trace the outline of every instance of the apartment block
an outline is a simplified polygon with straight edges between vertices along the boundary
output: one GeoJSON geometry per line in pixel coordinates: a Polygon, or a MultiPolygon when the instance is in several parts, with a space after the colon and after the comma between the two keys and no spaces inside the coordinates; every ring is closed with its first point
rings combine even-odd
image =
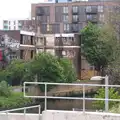
{"type": "Polygon", "coordinates": [[[91,22],[95,24],[102,24],[104,21],[105,16],[105,12],[110,10],[117,6],[118,4],[118,2],[111,1],[113,2],[106,1],[96,2],[83,1],[79,2],[74,2],[58,3],[52,4],[54,3],[46,3],[32,4],[31,9],[31,16],[35,18],[36,20],[36,26],[40,26],[41,28],[41,32],[44,34],[53,33],[51,34],[64,33],[77,33],[89,22],[91,22]],[[49,26],[49,31],[48,28],[48,24],[49,26]]]}
{"type": "Polygon", "coordinates": [[[3,28],[1,29],[6,30],[27,30],[31,31],[35,28],[33,28],[34,23],[33,22],[35,21],[29,20],[3,20],[3,28]]]}

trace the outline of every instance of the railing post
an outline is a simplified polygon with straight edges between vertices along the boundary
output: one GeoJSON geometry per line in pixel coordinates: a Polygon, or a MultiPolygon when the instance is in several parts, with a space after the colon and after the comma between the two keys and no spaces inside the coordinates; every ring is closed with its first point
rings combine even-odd
{"type": "Polygon", "coordinates": [[[47,110],[47,83],[45,83],[45,110],[47,110]]]}
{"type": "Polygon", "coordinates": [[[38,112],[39,116],[39,120],[40,120],[40,118],[41,106],[39,104],[38,108],[39,106],[39,114],[38,112]]]}
{"type": "Polygon", "coordinates": [[[8,120],[8,111],[6,112],[7,118],[7,120],[8,120]]]}
{"type": "Polygon", "coordinates": [[[109,85],[108,80],[109,79],[107,75],[105,77],[105,111],[108,112],[109,110],[109,90],[108,83],[109,85]]]}
{"type": "Polygon", "coordinates": [[[85,85],[83,83],[83,113],[85,113],[85,85]]]}
{"type": "Polygon", "coordinates": [[[24,120],[26,120],[26,108],[24,106],[24,120]]]}

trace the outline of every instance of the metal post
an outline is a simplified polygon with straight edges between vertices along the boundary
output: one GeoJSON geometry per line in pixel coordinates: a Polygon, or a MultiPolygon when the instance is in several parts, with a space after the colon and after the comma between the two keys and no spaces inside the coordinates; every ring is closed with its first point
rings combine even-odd
{"type": "Polygon", "coordinates": [[[39,104],[39,120],[40,120],[40,118],[41,106],[39,104]]]}
{"type": "Polygon", "coordinates": [[[85,85],[83,85],[83,113],[85,113],[85,85]]]}
{"type": "Polygon", "coordinates": [[[7,118],[7,120],[8,120],[8,111],[6,112],[7,118]]]}
{"type": "Polygon", "coordinates": [[[109,90],[108,83],[109,85],[108,80],[109,79],[107,75],[105,77],[105,86],[106,84],[105,89],[105,111],[108,112],[109,108],[109,99],[108,101],[109,97],[109,90]]]}
{"type": "Polygon", "coordinates": [[[45,83],[45,110],[47,110],[47,83],[45,83]]]}
{"type": "Polygon", "coordinates": [[[26,120],[26,108],[24,108],[24,120],[26,120]]]}

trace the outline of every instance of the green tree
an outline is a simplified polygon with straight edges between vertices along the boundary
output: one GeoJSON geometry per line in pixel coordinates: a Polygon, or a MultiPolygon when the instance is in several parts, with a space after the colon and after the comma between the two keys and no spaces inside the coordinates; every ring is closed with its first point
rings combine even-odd
{"type": "Polygon", "coordinates": [[[63,73],[65,78],[64,78],[66,83],[68,83],[73,82],[77,80],[77,76],[75,72],[75,70],[73,66],[71,61],[70,60],[65,58],[61,58],[59,61],[61,66],[63,67],[63,73]]]}
{"type": "MultiPolygon", "coordinates": [[[[115,88],[109,88],[109,99],[120,99],[120,96],[118,90],[117,92],[115,88]]],[[[104,111],[105,105],[105,101],[101,100],[96,100],[98,101],[94,101],[93,104],[95,108],[99,109],[103,109],[104,111]]],[[[100,88],[97,92],[94,98],[101,98],[105,99],[105,88],[100,88]]],[[[109,108],[111,108],[117,104],[119,103],[114,101],[109,101],[109,108]]]]}
{"type": "Polygon", "coordinates": [[[36,76],[37,74],[37,81],[42,82],[63,82],[64,78],[63,69],[58,61],[57,57],[54,56],[48,53],[43,53],[45,52],[41,53],[35,56],[35,57],[31,62],[28,69],[28,72],[33,74],[35,78],[36,76]]]}
{"type": "Polygon", "coordinates": [[[25,74],[27,73],[25,73],[26,71],[26,63],[22,60],[17,60],[19,59],[11,61],[11,63],[7,66],[5,70],[7,79],[10,80],[7,82],[10,82],[11,80],[12,84],[13,85],[19,85],[23,83],[25,74]]]}
{"type": "Polygon", "coordinates": [[[96,70],[100,72],[102,72],[104,69],[112,59],[113,57],[113,49],[112,51],[113,42],[116,38],[117,37],[113,35],[115,34],[109,35],[112,33],[107,32],[107,27],[102,27],[102,28],[96,25],[94,25],[91,23],[90,23],[81,31],[82,39],[82,44],[83,54],[86,58],[89,63],[95,66],[96,70]],[[106,35],[105,33],[106,31],[106,35]]]}

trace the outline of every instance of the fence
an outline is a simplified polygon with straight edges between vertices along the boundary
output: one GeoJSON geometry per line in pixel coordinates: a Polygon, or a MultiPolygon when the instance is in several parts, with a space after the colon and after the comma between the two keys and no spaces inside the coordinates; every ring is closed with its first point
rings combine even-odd
{"type": "MultiPolygon", "coordinates": [[[[26,107],[14,109],[9,110],[1,111],[0,112],[1,119],[0,120],[2,119],[3,120],[11,120],[11,118],[10,119],[8,118],[9,116],[10,115],[14,117],[12,119],[17,119],[18,120],[18,119],[22,120],[26,120],[27,116],[26,118],[26,111],[27,109],[38,108],[38,117],[36,118],[39,118],[35,120],[40,120],[40,118],[41,106],[40,105],[36,105],[34,106],[26,107]],[[18,112],[16,116],[14,115],[16,114],[13,114],[11,115],[10,112],[21,111],[19,110],[24,110],[24,112],[22,116],[23,117],[20,117],[21,115],[19,117],[18,112]]],[[[27,118],[27,120],[28,120],[28,119],[27,118]]]]}
{"type": "Polygon", "coordinates": [[[82,105],[83,109],[83,112],[87,112],[85,110],[86,105],[85,104],[86,99],[87,100],[89,100],[98,101],[96,100],[101,101],[105,101],[105,112],[108,112],[109,106],[109,101],[111,101],[120,102],[120,99],[109,99],[109,89],[107,88],[111,87],[120,88],[120,85],[110,85],[94,84],[78,84],[62,83],[54,83],[38,82],[24,82],[24,97],[33,98],[44,98],[45,100],[45,110],[47,110],[47,99],[56,99],[71,100],[82,100],[83,102],[83,107],[82,105]],[[49,96],[47,95],[47,91],[48,85],[63,85],[67,86],[65,85],[70,86],[81,86],[82,88],[83,97],[63,97],[53,96],[49,96]],[[85,88],[90,86],[97,87],[105,87],[105,98],[86,98],[85,95],[85,88]],[[26,95],[25,87],[27,84],[32,85],[44,85],[45,87],[45,92],[44,96],[30,96],[26,95]]]}

